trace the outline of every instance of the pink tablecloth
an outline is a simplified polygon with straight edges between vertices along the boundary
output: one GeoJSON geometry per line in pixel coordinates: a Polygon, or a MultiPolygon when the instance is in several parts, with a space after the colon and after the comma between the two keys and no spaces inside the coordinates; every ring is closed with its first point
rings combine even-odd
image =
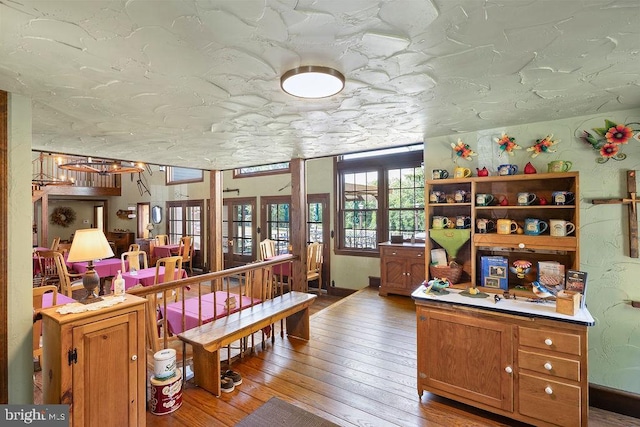
{"type": "MultiPolygon", "coordinates": [[[[96,271],[100,278],[111,277],[117,276],[118,270],[121,270],[121,259],[117,258],[110,258],[94,262],[94,267],[96,271]]],[[[71,266],[72,269],[79,273],[85,273],[87,269],[88,262],[74,262],[71,266]]],[[[125,267],[128,267],[128,262],[125,262],[125,267]]],[[[67,261],[67,266],[69,267],[68,263],[67,261]]]]}
{"type": "MultiPolygon", "coordinates": [[[[59,293],[58,292],[57,297],[56,305],[60,305],[77,302],[77,301],[63,294],[59,293]]],[[[53,292],[47,292],[42,295],[42,307],[44,308],[52,306],[52,298],[53,292]]]]}
{"type": "Polygon", "coordinates": [[[156,258],[168,257],[179,254],[179,244],[172,244],[170,245],[159,245],[154,247],[154,252],[153,256],[156,258]]]}
{"type": "MultiPolygon", "coordinates": [[[[131,273],[132,272],[122,273],[122,276],[125,281],[125,290],[130,288],[140,283],[144,286],[150,286],[154,285],[155,277],[155,267],[151,267],[149,268],[143,269],[136,271],[136,275],[131,273]]],[[[179,275],[182,279],[187,278],[186,270],[181,269],[181,273],[179,275]]],[[[160,267],[159,272],[160,276],[164,275],[164,267],[160,267]]]]}
{"type": "MultiPolygon", "coordinates": [[[[216,319],[226,316],[227,312],[225,305],[228,293],[224,291],[217,291],[215,294],[215,314],[214,311],[214,293],[210,293],[206,294],[201,297],[202,319],[202,324],[214,321],[214,314],[216,319]]],[[[183,331],[182,318],[182,301],[178,301],[167,305],[167,322],[172,333],[176,334],[183,331]]],[[[195,297],[184,300],[185,310],[185,331],[198,326],[198,298],[195,297]]],[[[261,300],[244,296],[240,297],[236,294],[230,294],[228,295],[236,297],[236,308],[230,311],[233,313],[239,311],[241,307],[246,308],[261,302],[261,300]]],[[[164,316],[164,306],[160,305],[161,312],[164,316]]]]}
{"type": "MultiPolygon", "coordinates": [[[[287,277],[291,277],[291,269],[292,263],[290,262],[272,266],[272,271],[274,275],[278,276],[287,277]]],[[[270,258],[266,258],[266,260],[271,261],[280,259],[286,257],[290,256],[290,254],[282,254],[270,258]]]]}

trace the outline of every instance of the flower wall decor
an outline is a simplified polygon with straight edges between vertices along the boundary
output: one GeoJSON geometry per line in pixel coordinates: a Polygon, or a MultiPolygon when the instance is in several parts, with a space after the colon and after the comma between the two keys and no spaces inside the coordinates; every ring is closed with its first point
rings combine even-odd
{"type": "Polygon", "coordinates": [[[528,148],[527,147],[527,151],[532,152],[531,157],[536,158],[539,154],[544,153],[551,153],[557,151],[551,148],[560,142],[560,140],[553,140],[553,134],[549,134],[545,138],[541,139],[537,139],[534,145],[528,148]]]}
{"type": "Polygon", "coordinates": [[[500,138],[495,138],[495,140],[499,146],[501,151],[499,155],[500,156],[505,152],[512,156],[514,155],[513,150],[517,149],[521,149],[522,147],[515,143],[515,138],[511,137],[504,133],[500,138]]]}
{"type": "Polygon", "coordinates": [[[460,138],[457,143],[451,143],[452,150],[455,156],[454,162],[457,162],[457,159],[460,158],[470,161],[472,160],[472,156],[476,156],[478,154],[472,150],[469,145],[464,143],[460,138]]]}
{"type": "Polygon", "coordinates": [[[640,123],[618,124],[605,118],[605,127],[599,128],[594,128],[590,131],[584,130],[580,133],[579,138],[584,142],[588,144],[595,150],[599,152],[600,157],[595,160],[601,164],[606,162],[610,159],[619,160],[623,160],[628,156],[620,151],[621,146],[627,144],[632,137],[640,131],[640,123]]]}

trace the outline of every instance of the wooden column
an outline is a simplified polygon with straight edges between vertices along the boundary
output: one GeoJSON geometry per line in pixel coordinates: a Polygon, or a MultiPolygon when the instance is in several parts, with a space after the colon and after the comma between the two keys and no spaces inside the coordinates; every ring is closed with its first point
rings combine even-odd
{"type": "Polygon", "coordinates": [[[215,272],[223,269],[222,231],[223,188],[223,175],[221,171],[210,171],[210,199],[208,217],[208,264],[210,271],[215,272]]]}
{"type": "Polygon", "coordinates": [[[307,254],[306,250],[307,242],[307,208],[306,185],[306,163],[304,159],[292,159],[290,162],[291,178],[291,202],[290,223],[291,231],[290,242],[292,246],[292,253],[298,256],[300,260],[293,262],[293,277],[292,290],[297,291],[306,292],[307,288],[306,276],[307,254]]]}
{"type": "Polygon", "coordinates": [[[8,218],[9,214],[8,197],[8,93],[4,91],[0,91],[0,254],[4,254],[0,259],[0,404],[8,404],[8,306],[7,302],[8,296],[8,218]]]}

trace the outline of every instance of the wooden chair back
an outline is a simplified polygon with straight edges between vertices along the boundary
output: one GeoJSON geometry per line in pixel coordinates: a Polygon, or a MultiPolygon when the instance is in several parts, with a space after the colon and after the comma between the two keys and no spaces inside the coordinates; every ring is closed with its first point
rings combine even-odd
{"type": "Polygon", "coordinates": [[[50,245],[50,250],[54,251],[58,251],[59,246],[61,238],[59,237],[55,237],[52,242],[51,247],[50,245]]]}
{"type": "Polygon", "coordinates": [[[136,243],[132,243],[134,244],[130,244],[128,250],[129,252],[134,251],[140,251],[140,245],[136,243]]]}
{"type": "Polygon", "coordinates": [[[157,235],[155,238],[155,244],[156,246],[163,245],[167,245],[168,243],[168,235],[164,234],[166,235],[157,235]]]}
{"type": "Polygon", "coordinates": [[[193,275],[192,266],[193,249],[192,240],[192,236],[185,236],[181,238],[180,243],[179,254],[182,258],[182,265],[189,264],[190,274],[193,275]]]}
{"type": "Polygon", "coordinates": [[[146,252],[138,250],[136,251],[132,251],[124,252],[121,256],[121,270],[124,274],[124,272],[132,271],[132,269],[139,270],[148,268],[148,261],[146,252]],[[128,269],[127,266],[127,260],[128,262],[128,269]]]}
{"type": "Polygon", "coordinates": [[[307,284],[312,281],[317,280],[318,282],[318,294],[320,294],[322,289],[322,279],[323,249],[323,243],[314,242],[307,246],[307,284]]]}
{"type": "Polygon", "coordinates": [[[172,256],[158,259],[156,263],[156,268],[154,284],[164,283],[180,279],[180,271],[182,268],[182,256],[172,256]],[[164,273],[160,275],[160,267],[164,267],[164,273]]]}
{"type": "Polygon", "coordinates": [[[73,291],[83,289],[82,278],[84,274],[70,273],[68,271],[64,257],[60,252],[56,252],[55,259],[60,286],[60,292],[68,297],[73,298],[73,291]]]}
{"type": "Polygon", "coordinates": [[[40,277],[38,283],[34,280],[34,284],[38,284],[41,286],[52,284],[59,284],[59,275],[57,265],[55,259],[55,254],[61,254],[58,252],[50,250],[46,251],[38,251],[37,253],[38,261],[40,269],[40,277]]]}
{"type": "Polygon", "coordinates": [[[276,250],[275,241],[268,239],[264,239],[266,240],[261,241],[259,245],[260,249],[260,260],[263,261],[276,255],[276,250]]]}
{"type": "MultiPolygon", "coordinates": [[[[51,292],[52,294],[52,305],[57,305],[57,287],[54,285],[45,285],[33,289],[33,301],[34,319],[36,314],[42,309],[43,294],[51,292]]],[[[42,349],[41,345],[42,325],[42,320],[41,319],[33,321],[33,357],[38,359],[41,365],[42,349]]]]}

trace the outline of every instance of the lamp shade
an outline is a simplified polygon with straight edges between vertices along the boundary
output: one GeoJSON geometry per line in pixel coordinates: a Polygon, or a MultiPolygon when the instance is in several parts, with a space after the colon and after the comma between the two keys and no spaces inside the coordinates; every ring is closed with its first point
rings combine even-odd
{"type": "Polygon", "coordinates": [[[281,78],[281,86],[284,91],[296,97],[314,99],[328,97],[336,94],[344,88],[345,80],[344,75],[332,68],[319,66],[303,66],[287,71],[281,78]]]}
{"type": "Polygon", "coordinates": [[[112,257],[114,254],[103,231],[99,229],[82,229],[76,231],[73,240],[67,259],[70,262],[80,262],[112,257]]]}

